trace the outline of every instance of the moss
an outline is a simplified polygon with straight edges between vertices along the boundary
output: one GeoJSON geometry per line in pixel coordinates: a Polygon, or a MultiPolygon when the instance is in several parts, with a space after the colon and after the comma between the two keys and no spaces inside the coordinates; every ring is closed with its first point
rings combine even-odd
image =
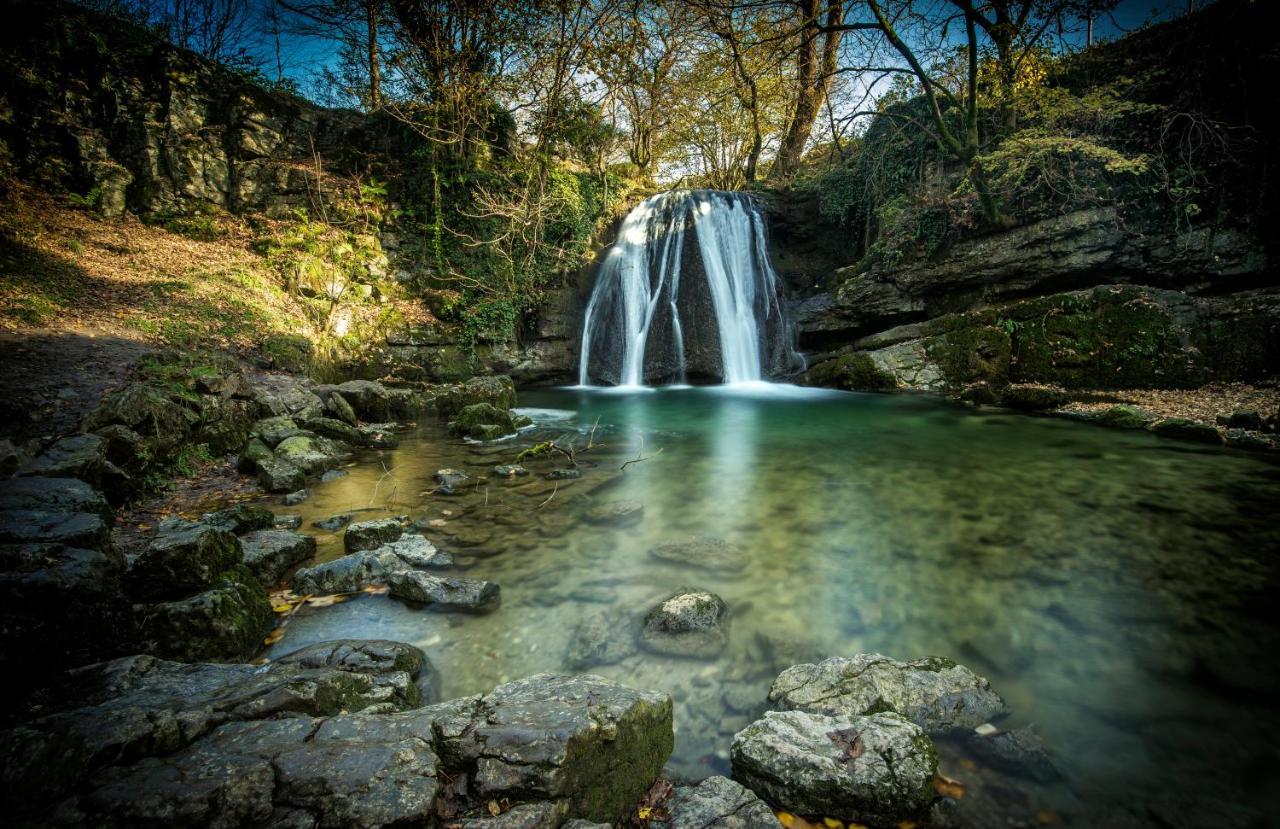
{"type": "Polygon", "coordinates": [[[854,391],[875,391],[890,390],[898,387],[895,378],[879,366],[870,355],[863,353],[855,353],[838,357],[818,364],[808,371],[805,379],[810,385],[854,391]]]}
{"type": "Polygon", "coordinates": [[[941,336],[928,339],[925,344],[926,353],[939,367],[949,384],[959,387],[973,383],[997,383],[1007,381],[1011,359],[1011,341],[1008,331],[1001,327],[981,321],[973,325],[961,325],[941,336]]]}
{"type": "Polygon", "coordinates": [[[1000,397],[1001,404],[1008,407],[1025,411],[1045,411],[1059,408],[1070,401],[1070,395],[1058,387],[1032,384],[1014,384],[1005,388],[1000,397]]]}
{"type": "Polygon", "coordinates": [[[1145,427],[1153,418],[1131,407],[1118,405],[1109,408],[1096,416],[1096,421],[1105,425],[1121,428],[1139,429],[1145,427]]]}

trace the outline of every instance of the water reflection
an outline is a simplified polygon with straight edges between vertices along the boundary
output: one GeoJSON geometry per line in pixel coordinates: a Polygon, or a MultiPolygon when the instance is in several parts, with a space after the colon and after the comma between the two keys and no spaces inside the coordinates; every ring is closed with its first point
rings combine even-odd
{"type": "MultiPolygon", "coordinates": [[[[692,777],[725,770],[732,734],[759,713],[772,677],[790,663],[872,649],[903,659],[945,653],[987,675],[1013,708],[1010,726],[1033,725],[1050,745],[1065,779],[1049,785],[1009,781],[976,764],[962,745],[943,745],[944,771],[967,780],[974,803],[1005,790],[1017,791],[1020,820],[1047,809],[1066,825],[1104,825],[1106,815],[1132,812],[1173,825],[1219,825],[1227,814],[1275,815],[1276,753],[1271,735],[1280,726],[1274,656],[1280,640],[1270,612],[1278,596],[1280,474],[1268,460],[1188,447],[1148,435],[1105,430],[1062,421],[973,412],[921,398],[847,395],[761,387],[627,393],[567,390],[527,393],[541,430],[500,446],[467,446],[433,431],[351,469],[350,476],[318,486],[298,511],[309,521],[349,510],[364,518],[396,513],[439,523],[426,533],[457,556],[466,573],[501,583],[502,609],[482,618],[430,614],[378,597],[299,614],[276,653],[339,635],[387,637],[419,643],[440,671],[447,696],[475,693],[527,673],[562,670],[575,624],[603,609],[616,614],[615,635],[624,639],[655,600],[685,585],[717,591],[733,609],[729,647],[719,660],[685,660],[639,651],[591,670],[633,685],[665,689],[675,697],[678,737],[672,772],[692,777]],[[581,481],[494,480],[488,468],[512,460],[523,444],[550,437],[586,446],[581,481]],[[743,573],[712,572],[651,558],[652,546],[690,535],[721,537],[746,549],[751,563],[743,573]],[[643,502],[644,521],[621,530],[580,522],[584,506],[616,498],[643,502]],[[431,472],[445,466],[466,468],[479,483],[460,497],[432,495],[431,472]]],[[[340,534],[319,533],[322,557],[340,553],[340,534]]]]}

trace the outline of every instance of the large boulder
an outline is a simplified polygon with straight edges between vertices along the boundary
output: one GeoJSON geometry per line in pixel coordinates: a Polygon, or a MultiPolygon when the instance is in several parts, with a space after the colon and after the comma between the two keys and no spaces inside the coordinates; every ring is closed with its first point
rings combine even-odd
{"type": "Polygon", "coordinates": [[[568,800],[570,816],[609,822],[618,821],[636,802],[660,772],[673,747],[672,704],[667,695],[632,690],[591,675],[570,676],[542,674],[502,685],[484,697],[463,699],[437,707],[444,710],[436,723],[441,757],[451,764],[474,766],[472,785],[478,798],[489,799],[518,794],[530,799],[568,800]]]}
{"type": "Polygon", "coordinates": [[[449,422],[449,431],[455,435],[482,440],[491,440],[515,433],[519,429],[532,423],[529,418],[514,414],[509,410],[501,409],[489,403],[482,402],[463,407],[449,422]]]}
{"type": "Polygon", "coordinates": [[[378,383],[366,380],[353,380],[331,387],[320,387],[321,394],[336,393],[345,400],[360,419],[371,422],[384,422],[392,419],[391,396],[387,389],[378,383]]]}
{"type": "Polygon", "coordinates": [[[178,600],[153,604],[135,605],[134,612],[143,649],[153,655],[187,662],[244,660],[254,655],[261,646],[264,638],[274,625],[274,615],[265,593],[260,586],[240,581],[224,581],[200,593],[178,600]]]}
{"type": "Polygon", "coordinates": [[[263,412],[275,416],[296,416],[302,418],[320,415],[324,410],[324,403],[315,393],[311,381],[288,374],[263,374],[247,378],[248,393],[263,412]]]}
{"type": "Polygon", "coordinates": [[[708,591],[688,590],[675,593],[650,610],[646,615],[641,632],[641,641],[647,649],[666,654],[702,658],[712,657],[724,649],[728,643],[728,607],[721,597],[708,591]]]}
{"type": "Polygon", "coordinates": [[[459,384],[444,387],[434,390],[430,397],[430,403],[441,417],[450,418],[468,406],[480,403],[486,403],[502,410],[508,410],[516,406],[516,393],[513,381],[508,377],[499,375],[476,377],[459,384]]]}
{"type": "Polygon", "coordinates": [[[735,736],[731,752],[734,778],[779,808],[802,815],[817,815],[872,825],[886,825],[919,818],[927,811],[935,796],[932,785],[937,765],[936,750],[923,730],[895,713],[834,717],[798,711],[770,712],[735,736]]]}
{"type": "Polygon", "coordinates": [[[134,383],[107,395],[84,423],[84,430],[101,434],[117,444],[116,453],[112,459],[115,463],[129,466],[133,463],[166,458],[170,453],[187,440],[190,433],[200,422],[200,415],[164,391],[145,383],[134,383]],[[133,436],[126,433],[110,427],[121,427],[133,436]]]}
{"type": "Polygon", "coordinates": [[[258,482],[263,489],[271,493],[287,493],[301,489],[305,482],[305,476],[303,470],[288,460],[269,455],[256,460],[258,482]]]}
{"type": "Polygon", "coordinates": [[[164,527],[143,552],[132,561],[127,572],[127,581],[130,593],[139,599],[155,599],[180,597],[210,586],[232,569],[241,564],[243,557],[240,541],[232,533],[203,524],[185,522],[164,527]]]}
{"type": "Polygon", "coordinates": [[[1005,714],[1005,704],[986,679],[946,658],[930,657],[909,662],[900,662],[876,653],[862,653],[850,658],[834,657],[815,664],[794,665],[778,676],[769,693],[769,701],[783,710],[798,710],[837,716],[850,716],[890,711],[900,714],[933,735],[973,728],[1005,714]]]}
{"type": "Polygon", "coordinates": [[[651,825],[663,829],[765,829],[782,826],[772,809],[751,791],[734,781],[722,776],[712,776],[696,784],[676,786],[665,802],[666,817],[654,820],[651,825]]]}
{"type": "Polygon", "coordinates": [[[276,459],[289,463],[301,470],[305,474],[317,474],[333,468],[350,456],[349,448],[343,444],[325,437],[308,433],[285,438],[274,448],[274,455],[276,459]]]}

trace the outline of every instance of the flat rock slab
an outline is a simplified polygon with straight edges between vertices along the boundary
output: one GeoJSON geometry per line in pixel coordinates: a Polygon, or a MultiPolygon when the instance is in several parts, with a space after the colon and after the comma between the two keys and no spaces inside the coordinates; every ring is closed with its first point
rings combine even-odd
{"type": "Polygon", "coordinates": [[[374,550],[352,553],[334,560],[301,569],[295,574],[292,585],[294,592],[301,594],[323,594],[357,592],[367,586],[388,584],[393,574],[417,570],[442,568],[452,566],[452,557],[436,548],[423,536],[409,533],[374,550]]]}
{"type": "Polygon", "coordinates": [[[765,829],[782,826],[771,808],[751,791],[738,783],[723,776],[712,776],[695,785],[677,786],[667,800],[665,806],[669,818],[653,821],[651,825],[663,829],[765,829]]]}
{"type": "Polygon", "coordinates": [[[731,753],[734,778],[774,805],[796,814],[823,816],[872,825],[891,824],[923,816],[935,798],[932,783],[937,764],[936,750],[921,728],[896,714],[877,714],[869,716],[833,717],[799,711],[770,712],[735,736],[731,753]]]}
{"type": "Polygon", "coordinates": [[[815,664],[794,665],[778,676],[769,692],[769,700],[781,709],[844,716],[890,711],[900,714],[932,734],[972,729],[1006,713],[1005,703],[984,678],[946,658],[931,657],[903,663],[877,653],[863,653],[849,658],[834,657],[815,664]]]}
{"type": "Polygon", "coordinates": [[[745,551],[735,545],[720,539],[708,537],[692,537],[681,541],[671,542],[656,546],[650,550],[650,556],[661,561],[682,566],[701,569],[736,573],[745,569],[748,562],[745,551]]]}
{"type": "Polygon", "coordinates": [[[496,609],[500,603],[500,587],[492,582],[461,577],[437,576],[417,570],[409,570],[390,573],[388,579],[391,597],[424,604],[433,610],[484,613],[496,609]]]}
{"type": "Polygon", "coordinates": [[[240,538],[244,559],[244,565],[265,585],[275,585],[291,567],[314,556],[316,548],[315,537],[287,530],[265,529],[248,533],[240,538]]]}

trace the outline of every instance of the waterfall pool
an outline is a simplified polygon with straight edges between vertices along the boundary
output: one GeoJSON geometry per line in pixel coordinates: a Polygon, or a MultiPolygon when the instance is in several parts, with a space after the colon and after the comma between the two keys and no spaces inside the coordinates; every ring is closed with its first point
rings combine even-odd
{"type": "Polygon", "coordinates": [[[991,768],[961,740],[940,740],[941,770],[966,786],[958,807],[1029,825],[1118,826],[1268,826],[1280,817],[1280,695],[1276,695],[1280,636],[1273,610],[1280,596],[1280,466],[1273,459],[1055,419],[975,410],[924,397],[852,394],[759,385],[623,392],[583,389],[529,390],[520,397],[537,425],[514,439],[466,445],[428,423],[394,450],[364,457],[344,477],[314,486],[310,500],[279,512],[301,514],[323,560],[341,555],[341,534],[317,531],[310,522],[344,511],[363,519],[402,514],[425,522],[427,537],[458,557],[459,572],[501,584],[502,605],[487,616],[433,613],[377,595],[297,612],[272,656],[330,637],[393,638],[420,645],[436,667],[444,698],[482,692],[505,680],[543,671],[562,671],[578,624],[605,611],[620,660],[588,671],[673,695],[677,738],[671,773],[694,778],[728,771],[732,735],[763,712],[772,678],[790,664],[871,650],[899,659],[946,655],[988,677],[1012,709],[1001,727],[1035,726],[1062,777],[1040,783],[991,768]],[[731,607],[728,645],[718,657],[688,660],[636,648],[635,629],[651,606],[684,586],[716,591],[731,607]],[[553,461],[528,462],[529,476],[501,480],[490,471],[536,441],[552,438],[576,445],[582,476],[573,480],[546,480],[553,461]],[[699,562],[655,558],[652,547],[692,536],[711,536],[736,544],[748,563],[739,573],[702,569],[699,562]],[[586,507],[617,499],[643,503],[643,518],[625,529],[582,522],[586,507]],[[464,469],[473,477],[458,496],[435,495],[431,474],[443,466],[464,469]]]}

